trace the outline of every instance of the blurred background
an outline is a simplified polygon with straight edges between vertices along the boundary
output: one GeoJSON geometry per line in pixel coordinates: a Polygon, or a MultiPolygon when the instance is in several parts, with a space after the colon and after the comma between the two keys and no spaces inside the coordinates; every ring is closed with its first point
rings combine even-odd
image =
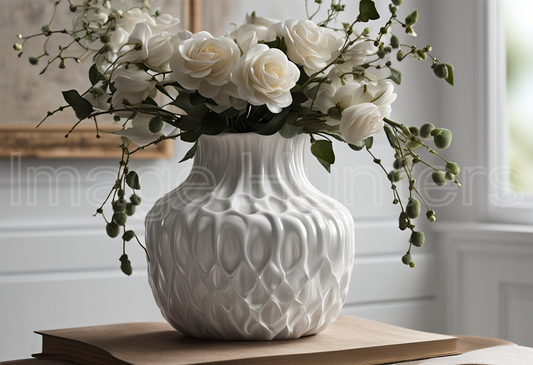
{"type": "MultiPolygon", "coordinates": [[[[408,58],[395,67],[402,70],[402,84],[394,89],[399,93],[390,118],[410,126],[429,122],[454,132],[452,145],[444,156],[460,164],[462,189],[450,184],[436,190],[428,172],[420,169],[418,179],[431,206],[437,211],[436,223],[420,222],[426,234],[426,244],[415,252],[416,269],[408,269],[399,259],[408,247],[409,233],[397,230],[398,210],[393,206],[389,183],[365,151],[355,152],[340,144],[335,145],[337,160],[329,175],[310,154],[305,157],[309,178],[318,188],[342,202],[352,212],[356,225],[356,258],[350,291],[343,313],[422,330],[452,334],[467,334],[502,338],[527,346],[533,346],[533,147],[533,122],[529,106],[533,99],[530,36],[533,32],[529,16],[533,10],[531,1],[437,0],[405,0],[399,11],[400,19],[418,8],[417,39],[397,31],[404,43],[433,47],[432,55],[455,66],[455,83],[453,87],[433,75],[429,62],[408,58]]],[[[119,159],[73,158],[25,158],[15,149],[0,161],[0,330],[0,361],[27,357],[41,350],[41,338],[32,331],[49,329],[137,321],[163,321],[148,286],[144,251],[130,242],[128,249],[134,272],[130,278],[119,272],[120,240],[107,238],[102,217],[92,218],[115,178],[119,159]]],[[[0,13],[1,41],[0,69],[12,71],[4,75],[0,90],[3,102],[0,106],[1,139],[12,140],[8,127],[23,123],[36,125],[47,110],[61,104],[59,92],[50,97],[49,84],[61,78],[58,74],[45,75],[41,84],[27,81],[41,70],[22,63],[10,49],[17,33],[36,34],[52,13],[44,13],[16,15],[22,1],[2,0],[2,4],[13,10],[0,13]]],[[[242,23],[247,12],[278,19],[305,17],[304,0],[201,0],[202,28],[218,36],[242,23]]],[[[140,173],[143,202],[130,226],[141,236],[145,235],[142,218],[156,200],[186,178],[192,162],[177,164],[191,146],[177,142],[169,156],[134,161],[131,166],[140,173]]],[[[393,158],[383,133],[375,138],[373,152],[391,168],[393,158]]],[[[165,1],[162,10],[180,17],[191,10],[180,1],[165,1]]],[[[357,17],[358,0],[345,0],[347,20],[357,17]]],[[[24,0],[24,8],[40,9],[43,0],[24,0]]],[[[388,1],[376,0],[382,18],[386,17],[388,1]]],[[[73,82],[59,85],[58,90],[82,87],[73,82]]],[[[81,78],[85,78],[89,63],[79,66],[81,78]]]]}

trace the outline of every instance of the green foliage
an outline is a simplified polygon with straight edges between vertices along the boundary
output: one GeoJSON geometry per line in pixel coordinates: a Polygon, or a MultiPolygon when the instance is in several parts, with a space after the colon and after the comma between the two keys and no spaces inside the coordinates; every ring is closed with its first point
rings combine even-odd
{"type": "Polygon", "coordinates": [[[371,0],[360,0],[359,7],[359,13],[360,13],[357,19],[358,21],[363,22],[367,22],[370,20],[376,20],[380,18],[380,16],[376,8],[375,3],[371,0]]]}
{"type": "Polygon", "coordinates": [[[135,190],[137,190],[141,189],[141,188],[138,175],[135,171],[130,171],[126,176],[125,180],[126,182],[129,187],[135,190]]]}
{"type": "Polygon", "coordinates": [[[182,162],[190,159],[193,158],[196,152],[198,144],[198,141],[196,141],[192,147],[179,162],[181,163],[182,162]]]}
{"type": "Polygon", "coordinates": [[[72,107],[75,112],[76,116],[80,121],[88,117],[94,110],[92,104],[87,100],[79,95],[78,91],[74,90],[70,90],[62,92],[64,98],[67,103],[72,107]]]}
{"type": "Polygon", "coordinates": [[[398,70],[391,67],[389,67],[391,75],[386,79],[389,79],[398,85],[402,84],[401,83],[401,72],[398,70]]]}
{"type": "Polygon", "coordinates": [[[412,26],[416,24],[418,19],[418,12],[419,11],[415,10],[405,18],[405,24],[409,26],[412,26]]]}
{"type": "Polygon", "coordinates": [[[327,140],[313,140],[311,147],[311,152],[317,159],[326,169],[330,173],[330,165],[335,162],[335,157],[331,141],[327,140]]]}
{"type": "Polygon", "coordinates": [[[445,65],[447,69],[448,75],[445,79],[449,84],[453,86],[454,84],[454,69],[453,65],[449,64],[450,63],[445,63],[445,65]]]}
{"type": "Polygon", "coordinates": [[[100,74],[97,68],[97,66],[98,65],[94,64],[90,67],[89,72],[89,79],[91,83],[92,87],[93,86],[100,81],[100,74]]]}

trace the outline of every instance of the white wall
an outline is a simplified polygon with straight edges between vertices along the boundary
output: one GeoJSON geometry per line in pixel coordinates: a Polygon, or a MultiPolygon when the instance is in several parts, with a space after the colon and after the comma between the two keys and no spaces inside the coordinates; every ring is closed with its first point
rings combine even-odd
{"type": "MultiPolygon", "coordinates": [[[[113,181],[111,172],[117,165],[117,161],[40,160],[0,161],[0,199],[3,208],[0,212],[0,361],[25,357],[40,350],[40,338],[31,332],[36,330],[131,321],[156,321],[161,319],[147,283],[143,251],[130,242],[128,251],[134,264],[134,274],[129,278],[120,273],[118,258],[121,253],[121,242],[106,237],[102,220],[91,217],[98,203],[104,192],[100,187],[113,181]],[[44,177],[34,178],[34,169],[44,166],[76,172],[73,186],[68,176],[59,177],[59,190],[44,177]],[[107,173],[95,177],[95,171],[105,164],[107,173]]],[[[413,270],[402,264],[400,258],[407,248],[408,233],[396,230],[398,210],[391,204],[392,195],[385,177],[371,161],[371,157],[363,151],[357,153],[337,143],[337,161],[330,176],[308,153],[306,162],[311,180],[319,188],[344,203],[352,213],[356,222],[356,262],[350,292],[344,312],[413,328],[438,331],[436,256],[434,239],[429,241],[415,256],[417,267],[413,270]]],[[[391,118],[407,124],[421,124],[438,115],[442,110],[435,92],[447,86],[433,76],[428,65],[409,58],[400,66],[404,70],[402,86],[397,88],[399,95],[391,118]]],[[[175,157],[170,160],[135,162],[133,166],[141,172],[143,202],[142,209],[145,213],[156,198],[173,187],[184,178],[190,163],[177,165],[189,146],[176,143],[175,157]]],[[[446,54],[453,63],[459,55],[440,48],[432,39],[439,38],[432,24],[438,16],[432,13],[434,2],[417,1],[420,19],[416,29],[421,36],[414,40],[420,47],[431,43],[439,54],[446,54]]],[[[375,142],[374,151],[390,166],[393,157],[382,134],[375,142]]],[[[283,2],[283,7],[268,7],[273,11],[282,9],[286,15],[304,2],[283,2]]],[[[142,236],[143,230],[142,221],[133,222],[134,229],[142,236]]],[[[348,1],[348,8],[358,7],[356,1],[348,1]]],[[[454,92],[466,86],[460,84],[454,92]]]]}

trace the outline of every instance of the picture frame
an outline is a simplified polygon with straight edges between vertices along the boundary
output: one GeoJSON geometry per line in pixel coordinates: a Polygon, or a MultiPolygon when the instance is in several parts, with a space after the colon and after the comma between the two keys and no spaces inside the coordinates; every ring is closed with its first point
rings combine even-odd
{"type": "MultiPolygon", "coordinates": [[[[60,158],[109,159],[120,158],[122,151],[117,147],[121,142],[120,137],[107,132],[117,130],[117,126],[112,126],[110,122],[99,124],[100,138],[96,138],[96,127],[88,121],[81,124],[66,139],[65,136],[76,121],[74,115],[67,112],[57,113],[36,129],[36,127],[50,108],[57,109],[62,101],[58,97],[67,84],[72,88],[86,81],[86,69],[82,71],[72,79],[67,80],[62,71],[52,67],[42,76],[38,75],[40,68],[34,69],[23,63],[31,53],[40,54],[41,50],[24,46],[25,53],[19,60],[15,52],[8,52],[17,41],[16,34],[24,32],[30,34],[40,32],[39,22],[47,22],[53,9],[50,3],[39,0],[22,1],[16,0],[0,0],[7,9],[0,16],[0,23],[4,36],[0,41],[0,49],[8,49],[0,57],[0,64],[3,70],[11,69],[10,77],[0,80],[4,103],[0,108],[0,158],[9,158],[15,154],[24,158],[60,158]]],[[[201,0],[161,0],[161,7],[181,20],[181,28],[195,32],[201,29],[201,0]]],[[[131,158],[146,159],[169,158],[173,155],[173,141],[168,140],[134,154],[131,158]]],[[[89,62],[85,62],[82,66],[90,67],[89,62]]],[[[67,67],[75,67],[79,65],[67,65],[67,67]]]]}

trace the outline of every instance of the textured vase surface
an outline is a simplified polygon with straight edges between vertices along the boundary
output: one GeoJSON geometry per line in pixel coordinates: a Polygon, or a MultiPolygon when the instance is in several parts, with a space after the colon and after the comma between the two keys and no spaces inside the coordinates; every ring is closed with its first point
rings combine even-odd
{"type": "Polygon", "coordinates": [[[159,200],[148,214],[146,221],[146,244],[151,259],[149,263],[149,281],[157,303],[165,319],[180,332],[197,338],[235,340],[264,340],[296,338],[317,333],[327,328],[338,316],[347,294],[354,259],[354,226],[351,213],[338,202],[314,188],[305,174],[303,161],[304,135],[287,140],[278,135],[236,134],[227,133],[216,136],[201,136],[191,173],[182,184],[159,200]]]}

